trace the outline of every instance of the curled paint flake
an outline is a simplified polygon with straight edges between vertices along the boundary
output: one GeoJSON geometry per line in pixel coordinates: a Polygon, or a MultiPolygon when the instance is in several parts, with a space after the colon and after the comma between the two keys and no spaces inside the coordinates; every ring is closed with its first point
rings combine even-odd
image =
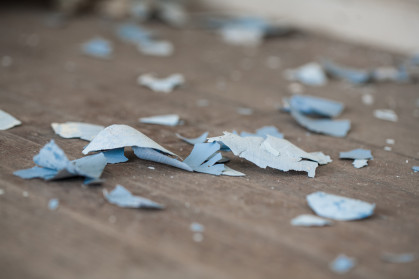
{"type": "Polygon", "coordinates": [[[313,119],[305,116],[296,110],[291,108],[291,114],[294,118],[300,125],[313,132],[324,134],[336,137],[345,137],[351,128],[351,124],[350,120],[342,120],[320,119],[313,119]]]}
{"type": "Polygon", "coordinates": [[[126,125],[121,125],[115,124],[107,127],[103,130],[87,145],[83,151],[83,154],[88,154],[89,152],[107,150],[126,147],[136,146],[138,147],[151,148],[173,156],[179,157],[179,156],[161,146],[157,143],[148,137],[137,130],[131,127],[126,125]]]}
{"type": "Polygon", "coordinates": [[[207,139],[209,132],[204,132],[203,134],[196,138],[188,138],[184,137],[181,135],[177,133],[176,136],[186,142],[193,145],[196,144],[200,143],[204,143],[207,139]]]}

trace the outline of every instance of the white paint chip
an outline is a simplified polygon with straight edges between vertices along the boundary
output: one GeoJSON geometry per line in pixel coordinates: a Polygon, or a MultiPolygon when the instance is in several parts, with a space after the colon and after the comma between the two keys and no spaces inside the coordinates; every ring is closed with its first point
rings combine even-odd
{"type": "Polygon", "coordinates": [[[193,232],[202,232],[200,233],[204,232],[205,228],[202,224],[194,222],[190,224],[190,230],[193,232]]]}
{"type": "Polygon", "coordinates": [[[56,134],[64,138],[79,138],[87,141],[91,141],[95,136],[105,128],[104,126],[86,123],[78,122],[67,122],[65,123],[52,123],[51,126],[56,134]]]}
{"type": "Polygon", "coordinates": [[[362,100],[363,104],[370,106],[374,103],[374,97],[370,94],[366,94],[362,95],[362,100]]]}
{"type": "Polygon", "coordinates": [[[179,124],[180,120],[180,119],[179,115],[175,114],[169,114],[167,115],[162,115],[147,117],[140,118],[139,121],[142,123],[148,124],[152,124],[168,126],[175,126],[179,124]]]}
{"type": "Polygon", "coordinates": [[[367,166],[368,166],[368,160],[364,159],[355,159],[352,164],[353,164],[354,167],[359,169],[360,168],[367,166]]]}
{"type": "Polygon", "coordinates": [[[395,140],[393,139],[386,139],[386,144],[393,145],[395,144],[395,140]]]}
{"type": "Polygon", "coordinates": [[[374,110],[374,115],[376,118],[384,120],[393,122],[397,122],[398,121],[398,117],[396,113],[392,110],[388,109],[376,109],[378,110],[374,110]]]}
{"type": "Polygon", "coordinates": [[[0,130],[6,130],[19,125],[21,124],[21,121],[20,121],[8,113],[2,110],[0,110],[0,130]]]}
{"type": "Polygon", "coordinates": [[[316,227],[323,226],[331,225],[332,223],[331,221],[321,218],[317,216],[308,214],[303,214],[305,215],[300,215],[291,220],[291,224],[294,226],[316,227]]]}
{"type": "Polygon", "coordinates": [[[342,254],[340,254],[334,261],[330,263],[330,269],[336,273],[341,274],[347,273],[349,271],[355,266],[356,262],[354,258],[347,257],[346,255],[342,254]]]}
{"type": "Polygon", "coordinates": [[[169,93],[173,91],[173,89],[181,85],[185,82],[183,75],[179,74],[173,74],[165,78],[157,78],[150,74],[145,74],[140,76],[139,75],[138,80],[137,80],[140,85],[145,86],[154,91],[157,92],[169,93]]]}

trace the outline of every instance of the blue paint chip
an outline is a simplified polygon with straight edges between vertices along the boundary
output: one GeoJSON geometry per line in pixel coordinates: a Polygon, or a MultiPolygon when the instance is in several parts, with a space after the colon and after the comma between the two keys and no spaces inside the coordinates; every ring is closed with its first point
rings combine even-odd
{"type": "Polygon", "coordinates": [[[330,264],[330,266],[331,270],[335,272],[335,273],[342,274],[346,273],[352,269],[355,265],[356,263],[354,259],[346,256],[347,255],[341,254],[330,264]]]}
{"type": "Polygon", "coordinates": [[[82,45],[82,50],[84,54],[98,58],[110,58],[111,55],[113,50],[112,44],[108,41],[104,39],[100,38],[94,38],[87,42],[82,45]]]}

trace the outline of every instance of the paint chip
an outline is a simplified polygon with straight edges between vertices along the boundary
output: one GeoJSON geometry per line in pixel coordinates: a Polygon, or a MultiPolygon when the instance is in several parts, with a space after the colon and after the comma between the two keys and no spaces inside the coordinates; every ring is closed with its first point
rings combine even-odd
{"type": "Polygon", "coordinates": [[[295,69],[285,71],[285,77],[289,80],[294,81],[298,81],[306,85],[315,86],[321,86],[327,84],[327,78],[321,66],[318,63],[312,62],[295,69]]]}
{"type": "Polygon", "coordinates": [[[133,194],[121,185],[117,185],[110,193],[105,189],[103,190],[103,194],[105,198],[108,202],[116,205],[120,207],[133,208],[159,209],[159,210],[164,208],[164,206],[148,199],[139,196],[131,195],[133,194]]]}
{"type": "Polygon", "coordinates": [[[150,124],[160,125],[167,126],[175,126],[179,124],[180,123],[180,119],[179,115],[175,114],[170,114],[168,115],[162,115],[147,117],[140,118],[139,120],[141,123],[150,124]]]}
{"type": "Polygon", "coordinates": [[[50,199],[48,203],[48,206],[49,210],[53,211],[57,209],[59,205],[59,200],[57,199],[50,199]]]}
{"type": "Polygon", "coordinates": [[[340,221],[347,221],[363,219],[368,217],[372,215],[376,204],[371,204],[363,201],[330,194],[323,192],[314,192],[314,193],[307,195],[306,199],[311,209],[318,215],[322,217],[340,221]]]}
{"type": "Polygon", "coordinates": [[[16,126],[21,125],[21,121],[20,121],[8,113],[2,110],[0,110],[0,130],[6,130],[16,126]]]}
{"type": "Polygon", "coordinates": [[[388,109],[376,109],[378,110],[374,110],[374,115],[376,118],[384,120],[393,122],[397,122],[398,121],[398,117],[396,113],[392,110],[388,109]]]}
{"type": "Polygon", "coordinates": [[[356,262],[354,258],[347,257],[346,255],[342,254],[340,254],[334,261],[330,263],[330,269],[336,273],[341,274],[347,273],[349,271],[355,266],[356,262]]]}
{"type": "Polygon", "coordinates": [[[317,216],[308,214],[303,214],[305,215],[300,215],[291,220],[291,224],[294,226],[314,227],[327,226],[332,224],[332,222],[328,220],[321,218],[317,216]]]}
{"type": "Polygon", "coordinates": [[[165,78],[157,78],[150,74],[145,74],[138,77],[138,84],[147,87],[152,90],[152,91],[157,92],[169,93],[173,91],[173,89],[184,84],[185,81],[183,76],[180,74],[173,74],[165,78]]]}
{"type": "Polygon", "coordinates": [[[79,138],[87,141],[91,141],[97,134],[105,128],[104,126],[86,123],[78,122],[67,122],[65,123],[52,123],[51,126],[56,134],[64,138],[79,138]]]}
{"type": "Polygon", "coordinates": [[[84,54],[94,57],[104,59],[108,59],[111,57],[113,49],[111,42],[102,38],[94,38],[87,42],[82,45],[82,50],[84,54]]]}

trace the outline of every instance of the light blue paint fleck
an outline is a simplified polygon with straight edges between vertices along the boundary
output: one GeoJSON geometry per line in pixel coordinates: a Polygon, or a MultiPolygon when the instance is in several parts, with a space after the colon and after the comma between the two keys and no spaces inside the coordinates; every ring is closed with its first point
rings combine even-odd
{"type": "Polygon", "coordinates": [[[50,199],[48,203],[48,206],[49,210],[53,211],[57,209],[59,205],[59,200],[57,199],[50,199]]]}
{"type": "Polygon", "coordinates": [[[124,152],[124,148],[122,147],[123,148],[118,148],[102,152],[104,155],[108,164],[113,164],[120,163],[128,161],[128,158],[125,157],[124,152]]]}
{"type": "Polygon", "coordinates": [[[347,221],[363,219],[368,217],[372,215],[376,204],[371,204],[363,201],[330,194],[322,192],[315,192],[306,196],[308,204],[313,211],[318,215],[325,218],[328,218],[340,221],[347,221]]]}
{"type": "Polygon", "coordinates": [[[108,41],[102,38],[94,38],[87,42],[82,45],[82,50],[84,54],[92,56],[98,58],[110,58],[111,55],[113,50],[112,44],[108,41]]]}
{"type": "Polygon", "coordinates": [[[373,157],[370,150],[362,149],[355,149],[345,152],[340,152],[339,154],[339,158],[342,159],[373,159],[373,157]]]}
{"type": "Polygon", "coordinates": [[[116,205],[120,207],[135,208],[161,209],[165,208],[162,205],[148,199],[139,196],[135,196],[129,191],[121,185],[117,185],[109,194],[105,189],[103,193],[106,199],[109,202],[116,205]]]}
{"type": "Polygon", "coordinates": [[[343,254],[340,254],[330,265],[331,270],[337,273],[342,274],[347,272],[351,270],[355,265],[355,260],[352,258],[350,258],[343,254]]]}

